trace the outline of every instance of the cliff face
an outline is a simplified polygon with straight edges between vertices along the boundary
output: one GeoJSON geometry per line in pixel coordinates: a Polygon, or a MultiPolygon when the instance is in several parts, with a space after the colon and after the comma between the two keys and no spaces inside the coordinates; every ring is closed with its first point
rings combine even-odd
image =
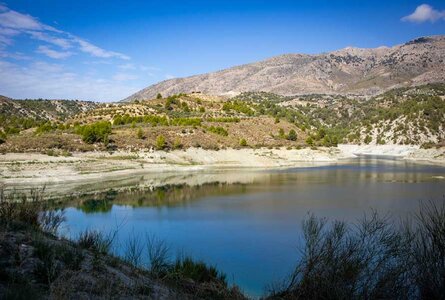
{"type": "Polygon", "coordinates": [[[317,93],[330,94],[348,94],[375,95],[395,87],[418,85],[435,82],[445,82],[445,35],[419,38],[409,42],[389,48],[383,47],[373,49],[347,48],[333,52],[316,55],[292,54],[282,55],[258,62],[234,67],[216,72],[182,78],[167,80],[148,87],[128,97],[123,101],[130,101],[138,99],[152,99],[159,93],[165,96],[180,93],[188,93],[196,91],[212,95],[234,95],[248,91],[263,91],[286,95],[317,93]]]}

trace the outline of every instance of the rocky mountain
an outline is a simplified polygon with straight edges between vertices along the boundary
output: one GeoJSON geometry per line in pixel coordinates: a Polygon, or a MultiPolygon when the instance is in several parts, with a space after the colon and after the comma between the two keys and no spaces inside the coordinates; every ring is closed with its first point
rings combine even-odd
{"type": "Polygon", "coordinates": [[[327,94],[339,94],[376,95],[393,88],[419,85],[435,82],[445,82],[445,35],[422,37],[394,47],[381,47],[373,49],[354,48],[350,47],[337,51],[315,55],[297,54],[286,54],[258,62],[234,67],[216,72],[193,76],[184,78],[170,79],[148,87],[128,97],[123,101],[130,101],[138,99],[153,99],[159,93],[165,96],[181,93],[199,92],[212,95],[226,95],[233,96],[243,92],[252,91],[262,91],[285,95],[308,94],[314,93],[327,94]]]}

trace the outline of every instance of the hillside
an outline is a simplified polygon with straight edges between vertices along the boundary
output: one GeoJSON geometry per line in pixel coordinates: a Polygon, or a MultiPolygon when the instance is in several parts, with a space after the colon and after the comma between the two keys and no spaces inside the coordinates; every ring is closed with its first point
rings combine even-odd
{"type": "Polygon", "coordinates": [[[0,95],[0,133],[2,131],[6,133],[17,133],[21,130],[25,130],[42,124],[48,121],[53,122],[62,122],[71,117],[80,113],[96,108],[99,104],[94,102],[73,100],[56,100],[34,99],[16,100],[0,95]]]}
{"type": "Polygon", "coordinates": [[[354,48],[350,47],[337,51],[315,55],[297,54],[288,54],[275,57],[262,61],[234,67],[216,72],[182,78],[167,80],[148,87],[128,97],[124,101],[152,99],[159,93],[165,96],[181,93],[201,92],[205,94],[234,96],[243,92],[262,91],[283,95],[308,94],[312,93],[327,94],[343,94],[376,95],[392,88],[419,85],[436,82],[445,82],[445,35],[419,38],[401,45],[371,49],[354,48]]]}
{"type": "Polygon", "coordinates": [[[366,100],[338,95],[326,95],[316,94],[290,97],[264,92],[246,92],[232,98],[205,95],[201,93],[179,94],[165,98],[125,103],[91,104],[96,106],[66,118],[53,121],[42,121],[30,118],[25,129],[21,123],[0,133],[3,137],[0,152],[48,152],[55,154],[66,151],[119,150],[168,149],[185,149],[191,147],[209,149],[240,148],[274,148],[278,147],[295,148],[324,146],[331,147],[340,143],[361,144],[391,144],[420,145],[427,147],[444,145],[445,137],[445,84],[429,84],[416,87],[394,89],[366,100]]]}

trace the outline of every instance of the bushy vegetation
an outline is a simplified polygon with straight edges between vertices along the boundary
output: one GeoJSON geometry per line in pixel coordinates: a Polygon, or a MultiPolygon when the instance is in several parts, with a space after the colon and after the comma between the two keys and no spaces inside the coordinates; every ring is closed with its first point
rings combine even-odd
{"type": "Polygon", "coordinates": [[[62,210],[57,211],[52,209],[44,199],[43,197],[45,188],[41,189],[35,189],[30,191],[29,195],[22,193],[15,192],[6,194],[3,189],[0,189],[0,223],[2,227],[15,229],[27,227],[54,234],[57,230],[64,220],[64,211],[62,210]]]}
{"type": "Polygon", "coordinates": [[[161,150],[165,148],[166,146],[166,140],[164,136],[163,135],[159,135],[156,140],[156,148],[159,150],[161,150]]]}
{"type": "Polygon", "coordinates": [[[293,129],[291,129],[288,134],[286,138],[287,139],[291,141],[296,141],[297,139],[297,135],[295,130],[293,129]]]}
{"type": "Polygon", "coordinates": [[[207,118],[206,120],[207,122],[222,123],[238,123],[240,122],[240,118],[234,117],[216,117],[214,118],[207,118]]]}
{"type": "Polygon", "coordinates": [[[445,205],[436,206],[433,202],[423,206],[419,214],[415,216],[414,222],[397,225],[387,217],[381,217],[375,212],[361,220],[358,224],[352,225],[339,221],[328,224],[325,219],[318,219],[312,215],[303,222],[305,246],[302,250],[302,257],[295,270],[286,282],[272,288],[271,299],[441,299],[445,290],[445,220],[445,205]]]}
{"type": "Polygon", "coordinates": [[[225,103],[224,104],[222,108],[223,110],[227,112],[234,111],[240,113],[242,113],[249,116],[253,116],[255,112],[246,102],[234,100],[235,101],[229,101],[225,103]]]}
{"type": "Polygon", "coordinates": [[[208,129],[208,131],[216,134],[224,136],[228,136],[228,132],[225,128],[218,126],[214,127],[216,126],[210,126],[208,129]]]}
{"type": "Polygon", "coordinates": [[[109,140],[109,135],[111,134],[112,130],[111,124],[107,121],[101,121],[86,125],[80,126],[76,129],[76,133],[82,136],[82,140],[87,143],[91,144],[101,142],[106,144],[109,140]]]}
{"type": "Polygon", "coordinates": [[[122,115],[116,115],[113,119],[113,125],[125,125],[135,123],[144,123],[149,124],[152,126],[168,126],[168,119],[164,116],[151,115],[139,116],[130,116],[126,114],[127,115],[120,116],[122,115]]]}

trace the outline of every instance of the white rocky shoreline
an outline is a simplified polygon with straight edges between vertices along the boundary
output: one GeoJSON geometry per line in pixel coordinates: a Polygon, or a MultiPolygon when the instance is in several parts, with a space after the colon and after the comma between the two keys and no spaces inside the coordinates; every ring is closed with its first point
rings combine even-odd
{"type": "Polygon", "coordinates": [[[421,149],[417,146],[391,145],[340,145],[336,148],[300,149],[246,149],[205,150],[200,148],[190,148],[185,150],[163,151],[148,150],[135,152],[131,151],[73,153],[73,156],[50,156],[38,153],[9,153],[0,155],[0,187],[15,188],[35,187],[54,184],[61,186],[96,183],[101,184],[106,181],[123,181],[133,177],[149,174],[149,178],[166,177],[172,174],[183,176],[192,173],[215,170],[239,169],[267,169],[309,167],[341,163],[359,156],[388,157],[412,162],[445,166],[445,147],[428,149],[421,149]]]}

